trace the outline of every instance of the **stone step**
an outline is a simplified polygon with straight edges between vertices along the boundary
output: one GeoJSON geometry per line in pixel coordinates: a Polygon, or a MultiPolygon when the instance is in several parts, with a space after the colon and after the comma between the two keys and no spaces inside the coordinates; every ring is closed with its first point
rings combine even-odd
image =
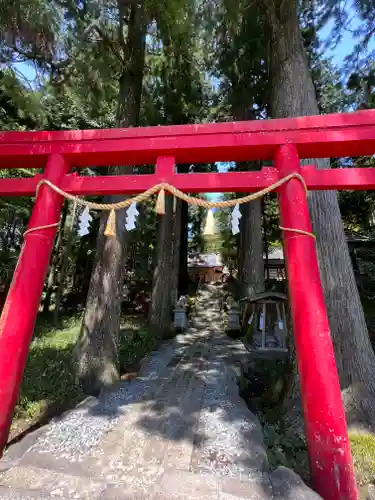
{"type": "MultiPolygon", "coordinates": [[[[41,491],[25,489],[19,489],[15,490],[14,488],[9,488],[0,486],[0,499],[3,500],[56,500],[55,496],[48,495],[47,493],[41,491]]],[[[67,497],[61,497],[60,495],[59,500],[71,500],[67,497]]]]}
{"type": "MultiPolygon", "coordinates": [[[[191,425],[191,410],[197,406],[195,399],[201,397],[203,391],[203,387],[196,373],[197,361],[186,356],[177,366],[168,382],[160,392],[140,409],[135,419],[120,421],[117,427],[107,435],[106,442],[101,445],[90,459],[91,467],[96,468],[96,475],[100,475],[104,479],[117,479],[127,483],[132,476],[138,476],[137,483],[143,486],[150,485],[160,474],[161,466],[169,450],[172,456],[175,456],[174,450],[169,448],[174,439],[182,438],[184,432],[188,432],[191,425]]],[[[191,357],[198,356],[202,354],[197,344],[195,349],[191,353],[191,357]]],[[[189,464],[188,454],[189,450],[184,449],[185,454],[182,458],[189,464]]]]}
{"type": "Polygon", "coordinates": [[[198,474],[186,471],[167,469],[146,489],[140,488],[135,481],[134,485],[116,480],[111,482],[105,481],[92,481],[85,478],[58,473],[31,467],[15,467],[5,478],[1,478],[0,493],[1,500],[74,500],[171,500],[238,500],[242,499],[253,500],[270,500],[272,496],[271,484],[266,476],[254,475],[246,481],[242,481],[228,477],[216,477],[212,475],[202,473],[198,474]]]}
{"type": "Polygon", "coordinates": [[[97,499],[104,490],[106,486],[104,482],[87,478],[60,473],[53,471],[30,466],[26,467],[19,466],[15,466],[0,476],[0,487],[14,489],[16,493],[20,489],[33,494],[39,492],[44,495],[62,499],[93,500],[97,499]]]}
{"type": "MultiPolygon", "coordinates": [[[[50,432],[43,435],[42,440],[38,442],[29,450],[23,450],[20,464],[52,469],[59,472],[90,477],[113,478],[116,473],[121,477],[126,475],[130,468],[140,466],[139,460],[154,440],[153,435],[159,436],[165,434],[164,428],[167,421],[164,408],[178,408],[178,399],[189,394],[189,386],[197,365],[196,357],[200,358],[205,348],[205,344],[197,341],[185,348],[182,353],[170,358],[160,377],[152,383],[148,392],[136,402],[126,407],[127,411],[119,414],[98,443],[83,453],[72,449],[76,442],[84,444],[91,439],[89,431],[95,420],[95,413],[108,412],[114,411],[116,392],[108,395],[102,408],[97,400],[91,403],[95,405],[87,410],[87,415],[79,417],[76,412],[70,412],[57,423],[50,426],[50,432]],[[81,425],[76,425],[75,420],[81,425]]],[[[159,439],[157,443],[158,453],[149,456],[153,466],[162,460],[167,444],[159,439]]],[[[126,384],[120,391],[130,391],[136,380],[126,384]]]]}
{"type": "Polygon", "coordinates": [[[268,477],[264,477],[259,475],[253,477],[247,481],[241,481],[228,477],[220,477],[202,473],[198,474],[190,472],[175,470],[167,470],[160,479],[154,490],[154,495],[153,500],[226,500],[271,500],[272,496],[272,490],[268,477]]]}

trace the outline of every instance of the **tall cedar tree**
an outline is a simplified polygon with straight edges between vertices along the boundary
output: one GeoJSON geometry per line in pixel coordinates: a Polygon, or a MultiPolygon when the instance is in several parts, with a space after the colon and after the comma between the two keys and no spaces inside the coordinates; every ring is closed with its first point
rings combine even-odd
{"type": "MultiPolygon", "coordinates": [[[[75,349],[78,376],[85,392],[94,395],[99,393],[101,389],[114,383],[119,377],[119,360],[118,355],[121,306],[123,287],[124,265],[126,252],[125,237],[125,211],[117,212],[116,219],[116,236],[108,238],[103,236],[108,216],[105,212],[101,218],[96,248],[96,257],[90,283],[84,317],[80,334],[75,349]]],[[[119,80],[119,90],[116,126],[121,127],[137,126],[139,122],[145,54],[146,27],[144,5],[133,4],[129,7],[120,1],[118,10],[120,45],[122,49],[123,68],[119,80]],[[128,18],[127,39],[124,39],[124,18],[128,18]]],[[[114,167],[109,170],[111,174],[123,174],[128,172],[128,167],[114,167]]],[[[118,201],[118,197],[110,197],[109,202],[118,201]]]]}
{"type": "MultiPolygon", "coordinates": [[[[375,424],[375,381],[373,375],[375,368],[375,357],[370,341],[350,258],[336,193],[332,191],[312,192],[309,197],[309,206],[317,241],[319,263],[339,374],[349,424],[361,423],[375,424]]],[[[315,90],[311,76],[301,34],[297,10],[297,0],[259,0],[265,11],[270,32],[271,50],[271,113],[273,118],[319,114],[315,90]]],[[[321,169],[329,167],[327,161],[315,160],[321,169]]]]}

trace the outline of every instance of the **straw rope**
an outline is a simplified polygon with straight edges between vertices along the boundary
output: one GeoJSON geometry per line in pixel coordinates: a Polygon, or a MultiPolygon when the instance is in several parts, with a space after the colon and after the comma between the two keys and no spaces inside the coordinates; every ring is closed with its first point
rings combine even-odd
{"type": "Polygon", "coordinates": [[[307,192],[307,187],[303,177],[297,173],[292,173],[267,187],[259,191],[246,196],[230,200],[211,201],[201,198],[190,196],[171,185],[167,183],[161,183],[156,185],[142,193],[122,201],[110,204],[90,202],[74,195],[67,193],[46,179],[42,179],[37,186],[37,194],[39,189],[43,184],[47,185],[57,193],[67,199],[74,201],[79,205],[87,207],[90,209],[106,211],[123,209],[130,206],[133,202],[137,203],[141,203],[149,199],[152,195],[166,191],[191,205],[199,206],[207,209],[216,208],[223,208],[232,207],[238,204],[246,203],[258,199],[275,190],[293,178],[300,180],[307,192]]]}
{"type": "Polygon", "coordinates": [[[26,230],[23,234],[24,239],[25,237],[25,236],[31,233],[36,231],[36,230],[52,228],[53,227],[57,227],[60,225],[59,221],[58,223],[48,224],[50,225],[39,226],[34,228],[30,228],[26,230]]]}
{"type": "MultiPolygon", "coordinates": [[[[197,197],[190,196],[168,183],[160,183],[137,195],[119,202],[111,203],[98,203],[92,202],[66,192],[47,179],[43,179],[37,184],[36,195],[42,185],[46,185],[54,191],[65,198],[72,201],[77,205],[83,206],[93,210],[106,211],[110,212],[108,219],[105,235],[110,236],[114,236],[116,223],[115,218],[115,211],[128,207],[133,203],[141,203],[158,193],[156,205],[156,212],[159,214],[165,214],[165,192],[168,192],[175,197],[184,201],[191,205],[199,206],[207,209],[218,208],[229,208],[241,204],[247,203],[261,198],[277,189],[292,179],[297,179],[302,183],[307,193],[307,187],[304,178],[298,173],[291,173],[267,187],[259,191],[246,196],[229,200],[212,201],[197,197]]],[[[299,229],[280,227],[284,231],[289,231],[313,237],[315,240],[315,235],[309,232],[299,229]]],[[[23,234],[25,235],[37,230],[56,226],[57,224],[52,224],[29,229],[23,234]]]]}

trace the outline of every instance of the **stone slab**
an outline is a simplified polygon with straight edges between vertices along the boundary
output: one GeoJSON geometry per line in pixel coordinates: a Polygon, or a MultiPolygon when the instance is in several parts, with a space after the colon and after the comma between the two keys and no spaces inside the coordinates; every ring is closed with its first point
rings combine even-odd
{"type": "Polygon", "coordinates": [[[204,500],[218,499],[219,487],[218,480],[210,475],[206,474],[196,474],[184,471],[175,471],[169,470],[163,474],[155,488],[154,492],[158,495],[165,495],[163,498],[175,495],[180,495],[180,498],[188,497],[193,498],[198,498],[204,500]]]}
{"type": "Polygon", "coordinates": [[[275,471],[270,474],[270,478],[273,490],[275,500],[322,500],[319,495],[308,487],[296,473],[289,469],[284,467],[278,467],[275,471]]]}
{"type": "MultiPolygon", "coordinates": [[[[40,491],[33,491],[22,488],[17,490],[4,487],[0,486],[0,499],[3,500],[53,500],[53,497],[44,492],[40,491]]],[[[59,497],[59,500],[71,500],[67,497],[59,497]]]]}
{"type": "Polygon", "coordinates": [[[273,497],[272,487],[268,475],[260,475],[256,474],[245,481],[242,481],[237,478],[226,477],[220,480],[220,499],[230,496],[237,499],[266,500],[271,500],[273,497]]]}
{"type": "Polygon", "coordinates": [[[0,477],[1,486],[16,489],[20,487],[32,491],[42,491],[51,496],[58,498],[65,498],[81,500],[96,500],[101,492],[105,489],[105,484],[101,482],[75,476],[71,476],[33,467],[22,467],[16,466],[8,471],[0,477]]]}

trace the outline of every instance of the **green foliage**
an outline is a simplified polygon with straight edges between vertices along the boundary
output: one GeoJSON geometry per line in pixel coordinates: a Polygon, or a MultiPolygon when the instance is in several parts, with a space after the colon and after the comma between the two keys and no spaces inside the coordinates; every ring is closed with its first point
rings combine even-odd
{"type": "Polygon", "coordinates": [[[271,424],[264,420],[262,424],[264,438],[264,442],[266,447],[268,460],[271,470],[275,469],[279,466],[284,466],[292,469],[300,475],[304,481],[309,482],[310,478],[306,440],[293,432],[293,430],[286,428],[279,423],[273,423],[271,424]]]}
{"type": "MultiPolygon", "coordinates": [[[[279,466],[283,466],[291,468],[297,472],[306,483],[310,481],[309,465],[308,461],[307,446],[305,439],[300,436],[295,434],[291,429],[286,428],[279,423],[270,423],[263,419],[262,424],[267,454],[271,470],[275,469],[279,466]]],[[[358,485],[362,486],[372,482],[375,472],[375,436],[369,432],[358,430],[350,430],[349,435],[350,443],[356,475],[358,485]]]]}
{"type": "Polygon", "coordinates": [[[216,98],[216,112],[222,122],[231,118],[252,120],[257,116],[261,116],[263,111],[267,107],[268,75],[267,35],[264,23],[264,14],[258,3],[247,0],[241,0],[237,2],[219,2],[215,13],[210,12],[214,26],[214,37],[212,43],[212,49],[209,53],[208,60],[212,68],[213,77],[219,80],[219,92],[216,98]]]}
{"type": "MultiPolygon", "coordinates": [[[[343,191],[339,193],[339,200],[341,213],[343,218],[344,226],[348,229],[355,232],[371,235],[374,225],[375,196],[373,191],[343,191]]],[[[374,159],[370,157],[348,158],[345,167],[366,168],[373,168],[374,164],[374,159]]]]}
{"type": "Polygon", "coordinates": [[[116,99],[116,93],[113,85],[107,91],[107,96],[94,94],[84,95],[84,81],[78,82],[72,82],[60,89],[52,86],[46,88],[46,92],[42,99],[42,103],[46,114],[47,128],[51,130],[68,130],[81,129],[108,128],[112,126],[115,121],[116,99]]]}
{"type": "Polygon", "coordinates": [[[127,325],[127,334],[122,334],[119,354],[120,356],[120,365],[125,367],[133,364],[141,360],[145,356],[153,351],[158,345],[160,341],[156,334],[148,328],[144,327],[140,328],[135,328],[134,325],[127,325]]]}
{"type": "MultiPolygon", "coordinates": [[[[291,429],[286,428],[279,423],[270,423],[264,420],[262,422],[265,443],[267,451],[267,455],[271,470],[275,469],[279,466],[285,466],[293,469],[301,476],[304,481],[309,482],[310,478],[306,440],[300,436],[295,434],[291,429]]],[[[349,435],[350,443],[356,475],[358,485],[362,486],[372,482],[375,474],[375,436],[371,433],[365,431],[355,430],[350,430],[349,435]]]]}
{"type": "Polygon", "coordinates": [[[318,55],[312,65],[312,76],[314,81],[320,112],[324,114],[329,113],[333,113],[347,111],[353,100],[346,90],[341,81],[341,76],[339,71],[334,66],[330,60],[318,55]]]}
{"type": "Polygon", "coordinates": [[[43,115],[44,111],[40,103],[41,95],[36,91],[31,89],[27,89],[19,80],[15,71],[11,68],[5,68],[0,71],[0,130],[30,130],[43,128],[46,124],[43,115]]]}
{"type": "Polygon", "coordinates": [[[152,34],[148,59],[151,65],[151,69],[146,77],[147,101],[148,108],[151,112],[151,124],[179,124],[203,121],[208,114],[206,93],[207,85],[202,69],[203,57],[197,35],[196,2],[183,2],[176,0],[163,9],[162,5],[158,6],[157,22],[156,27],[151,30],[152,34]]]}
{"type": "Polygon", "coordinates": [[[25,371],[18,402],[15,412],[15,418],[33,418],[40,415],[47,410],[48,406],[57,402],[65,404],[69,401],[77,401],[82,394],[75,381],[74,370],[72,363],[71,352],[79,331],[79,324],[72,324],[62,330],[47,330],[46,325],[42,330],[36,331],[36,336],[30,348],[30,353],[25,371]]]}
{"type": "Polygon", "coordinates": [[[147,295],[150,291],[152,280],[152,274],[150,270],[153,264],[154,252],[156,248],[156,216],[154,208],[154,200],[144,204],[139,208],[140,214],[138,217],[136,229],[129,234],[129,244],[127,270],[126,283],[130,290],[138,290],[140,294],[144,291],[147,295]]]}
{"type": "Polygon", "coordinates": [[[356,472],[357,481],[359,486],[373,482],[375,475],[375,436],[371,433],[359,430],[357,431],[353,430],[349,432],[350,442],[354,465],[356,472]]]}
{"type": "Polygon", "coordinates": [[[0,0],[0,52],[1,62],[11,61],[28,60],[33,59],[43,63],[52,61],[57,48],[56,41],[56,34],[59,30],[63,19],[62,12],[58,1],[36,0],[17,0],[13,3],[6,0],[0,0]]]}

